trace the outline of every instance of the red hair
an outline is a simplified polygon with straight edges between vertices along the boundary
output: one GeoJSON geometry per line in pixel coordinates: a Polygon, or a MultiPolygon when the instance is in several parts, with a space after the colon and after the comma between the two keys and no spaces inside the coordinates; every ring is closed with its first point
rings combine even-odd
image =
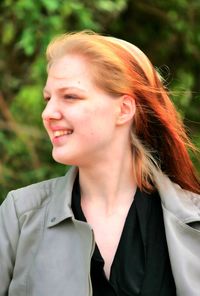
{"type": "Polygon", "coordinates": [[[82,32],[62,35],[51,42],[47,49],[48,66],[50,67],[55,60],[67,54],[83,55],[89,63],[94,83],[107,92],[115,96],[127,94],[133,97],[136,103],[136,111],[130,135],[133,152],[135,177],[138,185],[141,189],[152,190],[153,172],[155,166],[159,167],[172,181],[178,184],[183,188],[200,194],[200,182],[193,164],[188,153],[188,149],[195,151],[195,148],[188,137],[185,130],[181,119],[169,97],[168,93],[163,84],[159,75],[143,52],[135,46],[125,41],[116,38],[99,35],[91,32],[82,32]]]}

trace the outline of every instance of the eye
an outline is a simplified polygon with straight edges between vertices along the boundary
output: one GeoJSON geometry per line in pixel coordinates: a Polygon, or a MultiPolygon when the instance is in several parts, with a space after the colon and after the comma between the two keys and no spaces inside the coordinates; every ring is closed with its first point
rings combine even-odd
{"type": "Polygon", "coordinates": [[[71,100],[78,99],[78,96],[73,94],[67,94],[63,96],[65,100],[66,99],[71,100]]]}
{"type": "Polygon", "coordinates": [[[49,96],[45,96],[44,99],[45,102],[47,102],[51,99],[50,98],[49,96]]]}

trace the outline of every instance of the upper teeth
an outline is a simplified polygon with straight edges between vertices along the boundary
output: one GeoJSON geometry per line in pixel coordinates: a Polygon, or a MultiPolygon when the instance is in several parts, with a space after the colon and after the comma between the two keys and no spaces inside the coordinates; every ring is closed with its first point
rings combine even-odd
{"type": "Polygon", "coordinates": [[[66,135],[73,133],[72,132],[72,130],[58,130],[60,131],[55,131],[54,134],[55,137],[66,135]]]}

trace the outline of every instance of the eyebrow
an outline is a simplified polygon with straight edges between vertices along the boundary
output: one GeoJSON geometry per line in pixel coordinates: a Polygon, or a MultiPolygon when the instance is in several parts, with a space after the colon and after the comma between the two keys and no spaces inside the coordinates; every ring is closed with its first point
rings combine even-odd
{"type": "MultiPolygon", "coordinates": [[[[61,93],[65,92],[67,90],[77,90],[85,93],[86,91],[83,89],[76,87],[62,87],[64,88],[60,88],[56,90],[56,92],[61,93]]],[[[49,93],[48,89],[46,88],[44,88],[43,91],[43,93],[49,93]]]]}

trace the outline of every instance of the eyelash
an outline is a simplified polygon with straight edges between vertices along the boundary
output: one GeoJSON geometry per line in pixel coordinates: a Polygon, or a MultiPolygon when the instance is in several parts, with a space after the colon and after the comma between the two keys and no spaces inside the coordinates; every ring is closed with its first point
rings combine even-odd
{"type": "Polygon", "coordinates": [[[75,95],[71,94],[67,94],[62,97],[65,99],[76,99],[79,98],[75,95]]]}
{"type": "MultiPolygon", "coordinates": [[[[73,95],[69,94],[65,94],[67,95],[63,95],[64,100],[65,99],[69,99],[73,100],[79,98],[77,96],[72,94],[73,95]]],[[[44,97],[44,101],[47,102],[52,98],[50,97],[44,97]]]]}
{"type": "Polygon", "coordinates": [[[44,101],[47,103],[50,99],[50,97],[44,97],[44,101]]]}

